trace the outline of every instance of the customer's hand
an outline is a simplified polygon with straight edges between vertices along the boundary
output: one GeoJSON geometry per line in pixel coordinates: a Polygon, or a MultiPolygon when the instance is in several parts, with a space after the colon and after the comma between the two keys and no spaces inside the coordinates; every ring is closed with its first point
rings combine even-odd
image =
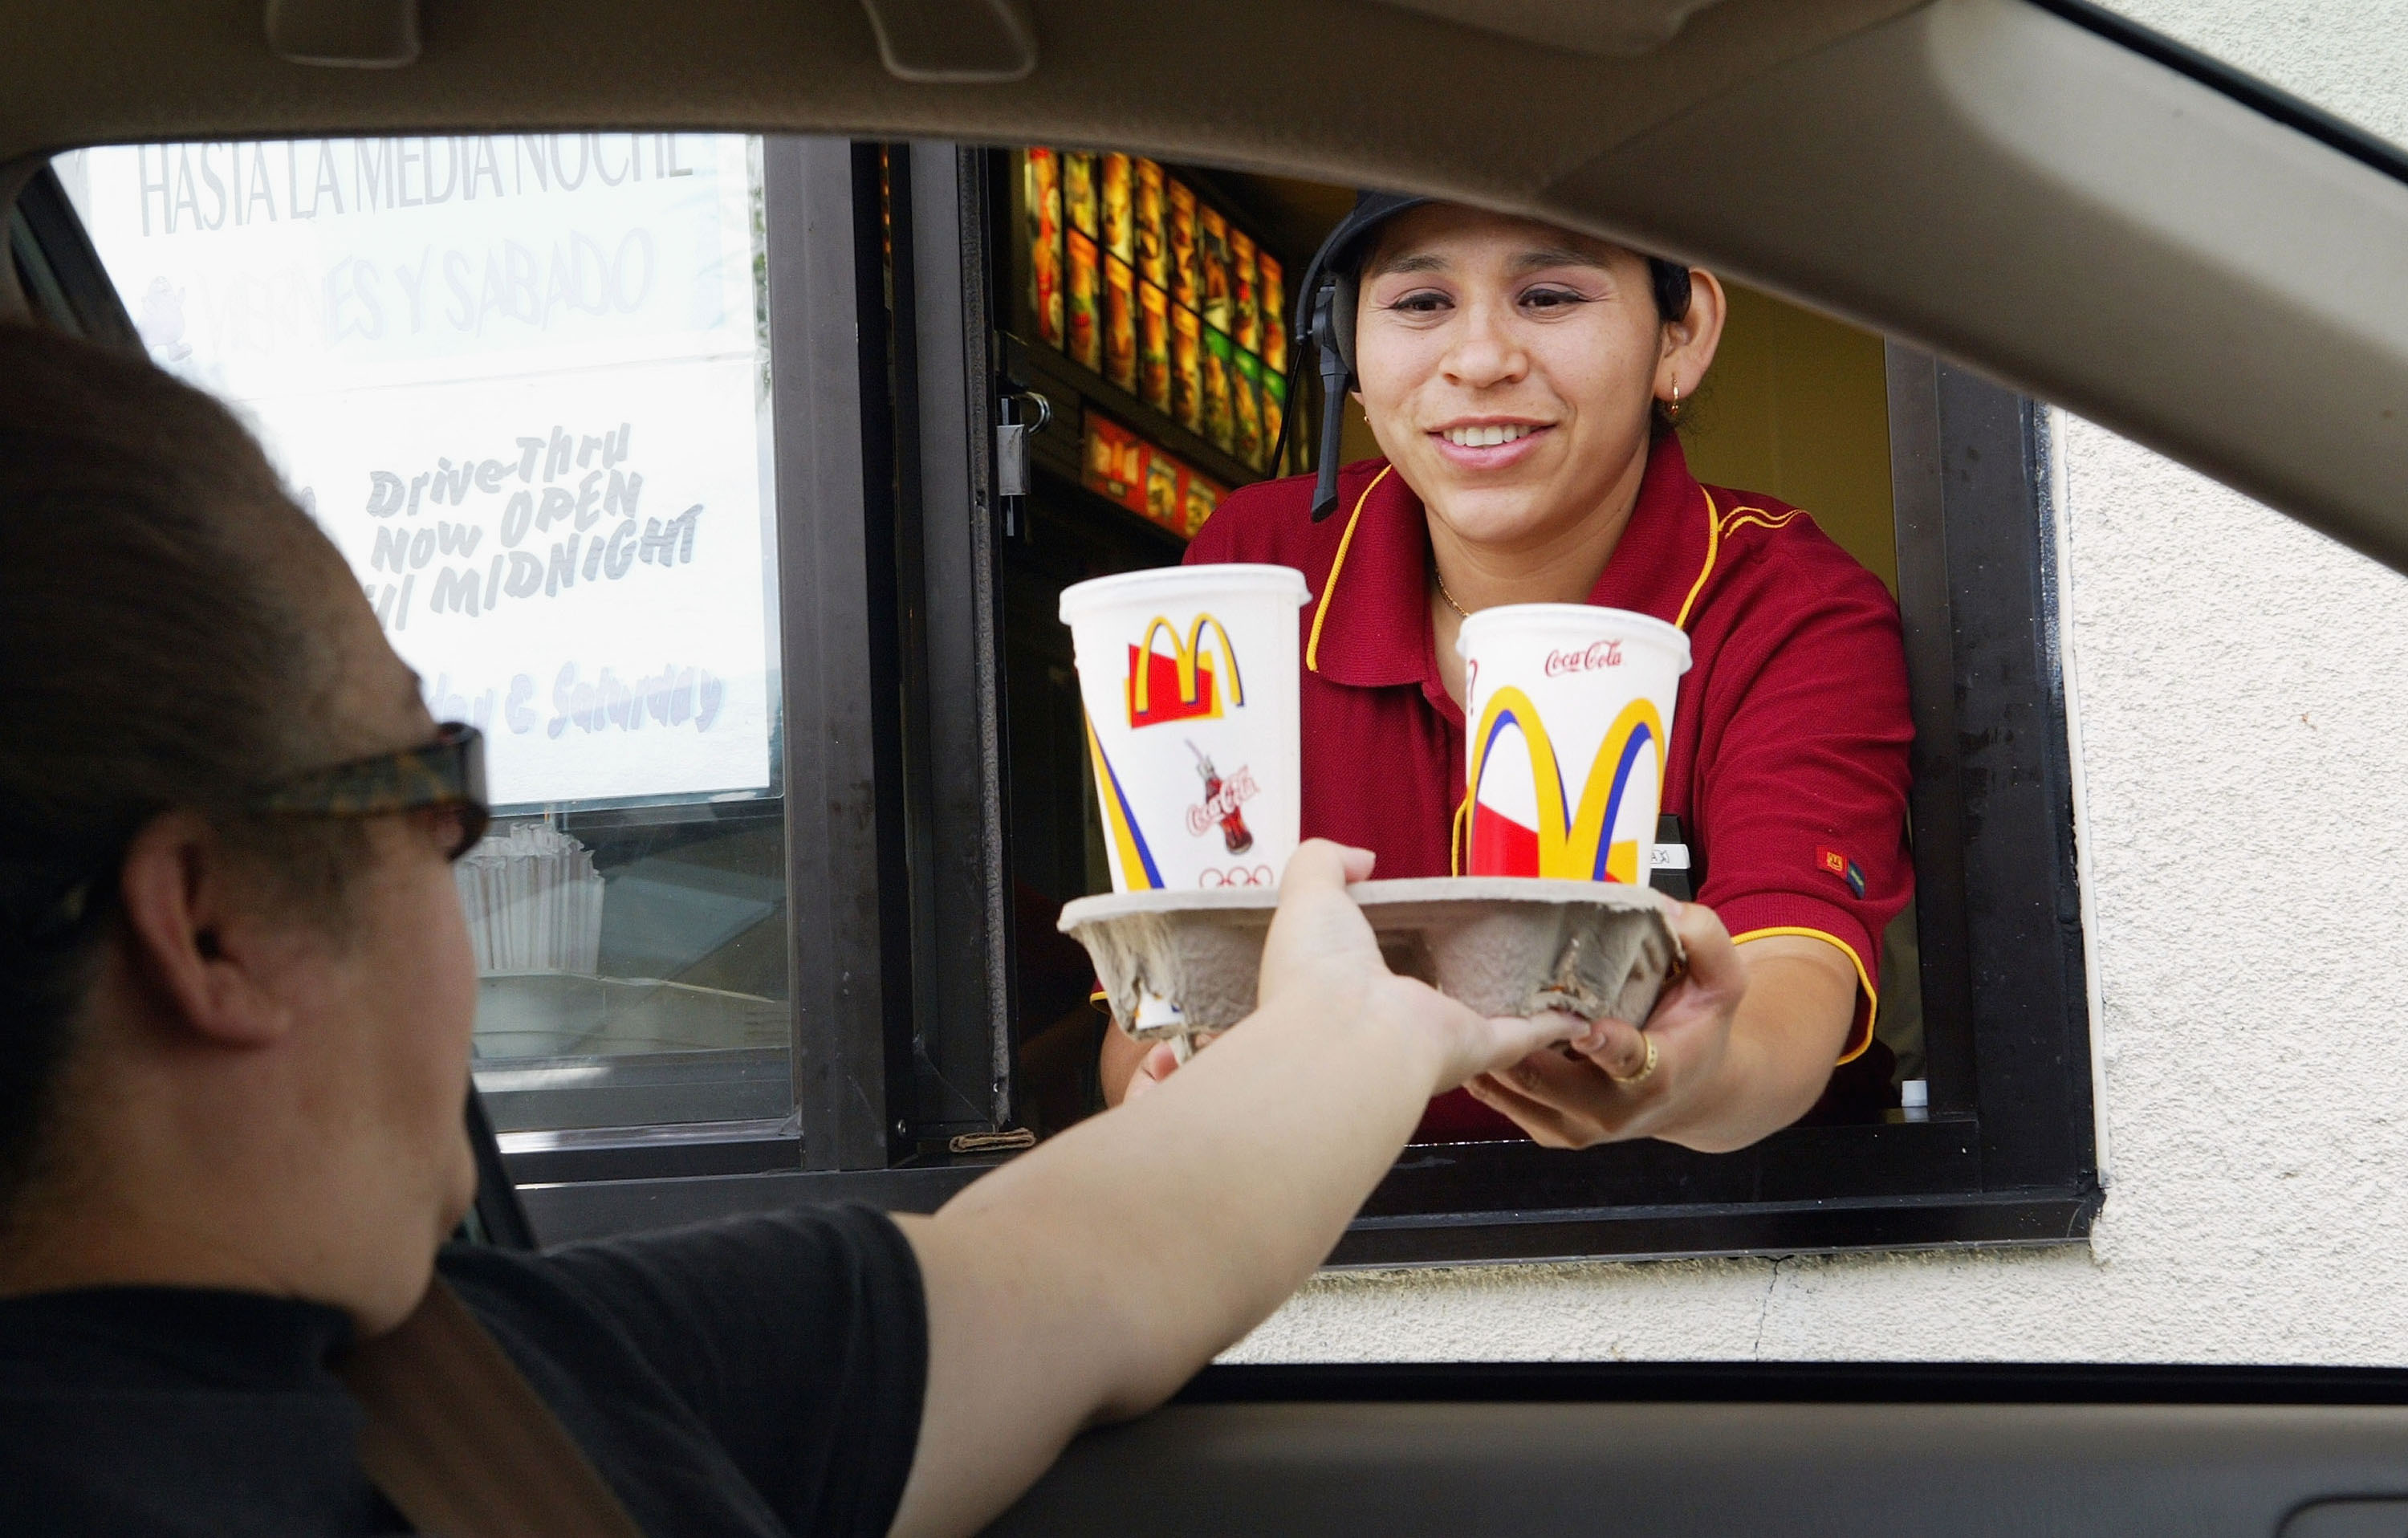
{"type": "MultiPolygon", "coordinates": [[[[1347,883],[1369,878],[1375,856],[1369,852],[1314,839],[1300,845],[1283,875],[1280,902],[1265,948],[1257,991],[1257,1010],[1376,1021],[1397,1050],[1430,1053],[1433,1097],[1492,1069],[1503,1068],[1588,1028],[1587,1023],[1567,1014],[1485,1018],[1417,980],[1397,977],[1385,965],[1370,925],[1345,891],[1347,883]]],[[[1134,1099],[1170,1075],[1179,1060],[1166,1042],[1147,1052],[1128,1084],[1127,1097],[1134,1099]]]]}

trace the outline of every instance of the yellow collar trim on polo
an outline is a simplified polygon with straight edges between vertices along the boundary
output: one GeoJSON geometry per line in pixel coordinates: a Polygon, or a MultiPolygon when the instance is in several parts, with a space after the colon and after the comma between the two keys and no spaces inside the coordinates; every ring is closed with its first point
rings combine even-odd
{"type": "Polygon", "coordinates": [[[1351,513],[1319,601],[1309,638],[1306,657],[1307,670],[1317,672],[1317,647],[1342,567],[1361,513],[1370,495],[1393,471],[1394,464],[1386,464],[1358,497],[1351,513]]]}
{"type": "Polygon", "coordinates": [[[1772,514],[1760,508],[1743,507],[1735,509],[1723,520],[1721,533],[1731,534],[1745,526],[1758,526],[1774,531],[1784,529],[1799,515],[1812,516],[1801,510],[1793,508],[1780,514],[1772,514]]]}
{"type": "Polygon", "coordinates": [[[1709,544],[1705,560],[1673,623],[1677,628],[1685,629],[1691,612],[1716,564],[1720,533],[1720,518],[1711,495],[1700,485],[1700,491],[1706,505],[1709,539],[1709,544]]]}

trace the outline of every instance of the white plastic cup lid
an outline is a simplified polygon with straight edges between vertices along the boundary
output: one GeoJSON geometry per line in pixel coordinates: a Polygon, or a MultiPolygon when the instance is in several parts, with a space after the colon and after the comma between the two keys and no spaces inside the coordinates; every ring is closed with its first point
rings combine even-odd
{"type": "Polygon", "coordinates": [[[1074,625],[1108,608],[1123,605],[1166,607],[1200,600],[1214,601],[1230,597],[1288,601],[1300,608],[1312,596],[1302,573],[1290,567],[1264,564],[1208,563],[1148,569],[1089,580],[1063,589],[1058,615],[1063,623],[1074,625]]]}
{"type": "Polygon", "coordinates": [[[1577,639],[1617,639],[1657,647],[1678,658],[1677,673],[1685,673],[1693,663],[1689,637],[1677,626],[1643,613],[1595,605],[1549,603],[1499,605],[1468,616],[1459,627],[1456,650],[1468,658],[1479,639],[1517,631],[1541,635],[1559,634],[1577,639]]]}

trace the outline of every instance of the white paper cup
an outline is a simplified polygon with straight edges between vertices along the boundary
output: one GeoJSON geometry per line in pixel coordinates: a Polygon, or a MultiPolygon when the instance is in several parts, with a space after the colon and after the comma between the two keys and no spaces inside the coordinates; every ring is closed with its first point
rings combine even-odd
{"type": "Polygon", "coordinates": [[[1298,841],[1300,798],[1298,611],[1310,595],[1300,571],[1273,565],[1211,564],[1141,571],[1079,583],[1062,592],[1059,617],[1072,628],[1087,739],[1114,890],[1274,885],[1298,841]]]}
{"type": "Polygon", "coordinates": [[[1585,604],[1508,605],[1482,611],[1464,621],[1456,647],[1466,662],[1468,825],[1457,828],[1462,873],[1642,883],[1647,882],[1679,678],[1690,666],[1689,640],[1679,628],[1646,615],[1585,604]]]}

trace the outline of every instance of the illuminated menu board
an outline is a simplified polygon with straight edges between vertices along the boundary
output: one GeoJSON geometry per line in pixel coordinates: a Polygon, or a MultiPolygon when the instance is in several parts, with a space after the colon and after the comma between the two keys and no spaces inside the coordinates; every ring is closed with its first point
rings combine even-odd
{"type": "MultiPolygon", "coordinates": [[[[1268,473],[1286,410],[1287,307],[1283,264],[1187,183],[1150,159],[1038,148],[1022,152],[1030,293],[1036,339],[1132,395],[1258,472],[1268,473]]],[[[1089,483],[1096,484],[1096,434],[1089,432],[1089,483]]]]}

